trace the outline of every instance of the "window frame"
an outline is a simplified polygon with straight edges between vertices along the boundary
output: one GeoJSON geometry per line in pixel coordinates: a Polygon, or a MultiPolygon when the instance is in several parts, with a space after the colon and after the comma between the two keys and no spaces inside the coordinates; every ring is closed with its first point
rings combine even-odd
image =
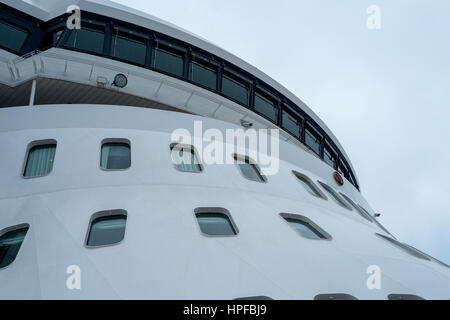
{"type": "Polygon", "coordinates": [[[131,142],[129,139],[125,138],[106,138],[101,141],[100,145],[99,164],[99,168],[103,171],[109,172],[120,171],[126,171],[131,169],[132,167],[132,147],[131,142]],[[129,146],[130,154],[130,166],[126,168],[120,169],[110,169],[104,168],[103,169],[102,164],[103,144],[126,144],[129,146]]]}
{"type": "Polygon", "coordinates": [[[314,297],[314,300],[358,300],[357,298],[352,295],[343,293],[331,293],[327,294],[319,294],[314,297]]]}
{"type": "Polygon", "coordinates": [[[297,140],[302,141],[302,139],[304,128],[304,118],[301,116],[296,114],[288,104],[284,103],[282,103],[280,108],[281,114],[281,121],[280,128],[289,134],[295,137],[297,140]],[[283,115],[285,113],[286,113],[290,116],[298,121],[299,125],[299,135],[298,137],[294,135],[284,126],[283,115]]]}
{"type": "Polygon", "coordinates": [[[4,270],[8,268],[12,265],[13,265],[17,258],[21,249],[25,242],[29,231],[31,227],[29,223],[22,223],[20,224],[8,227],[5,228],[0,230],[0,237],[1,237],[7,233],[21,229],[27,228],[27,231],[25,237],[24,237],[19,249],[19,250],[16,256],[12,262],[6,266],[0,268],[0,271],[4,270]]]}
{"type": "Polygon", "coordinates": [[[337,205],[350,211],[353,211],[353,209],[345,200],[342,196],[340,196],[338,192],[333,188],[326,183],[319,180],[316,181],[322,186],[323,190],[324,189],[330,194],[335,201],[337,205]]]}
{"type": "Polygon", "coordinates": [[[4,46],[0,44],[0,49],[2,49],[9,52],[19,56],[23,55],[25,49],[27,45],[27,43],[32,35],[33,31],[29,27],[24,24],[20,24],[17,18],[15,17],[11,17],[7,14],[3,15],[4,14],[0,14],[0,21],[3,21],[17,29],[21,30],[26,32],[26,36],[24,41],[23,42],[21,47],[17,51],[10,48],[4,46]]]}
{"type": "Polygon", "coordinates": [[[335,169],[338,162],[338,154],[328,141],[327,139],[324,139],[323,146],[323,161],[328,165],[335,169]],[[327,157],[325,153],[326,151],[330,153],[330,154],[334,156],[334,161],[332,166],[326,161],[326,157],[327,157]]]}
{"type": "Polygon", "coordinates": [[[180,172],[187,173],[200,174],[204,172],[205,168],[201,161],[197,151],[194,145],[174,142],[169,145],[169,152],[170,161],[175,169],[180,172]],[[179,169],[172,159],[172,150],[175,148],[185,149],[189,149],[194,152],[194,156],[198,163],[197,162],[198,167],[199,165],[200,171],[186,171],[179,169]]]}
{"type": "Polygon", "coordinates": [[[247,108],[251,109],[252,91],[252,81],[247,77],[243,75],[237,71],[225,65],[222,69],[220,83],[220,88],[218,88],[222,96],[234,102],[247,108]],[[224,93],[223,88],[223,78],[225,77],[229,78],[234,81],[239,83],[247,88],[247,103],[245,104],[224,93]]]}
{"type": "Polygon", "coordinates": [[[292,170],[292,172],[297,181],[302,179],[306,180],[306,184],[307,182],[317,193],[318,194],[313,194],[310,192],[304,187],[303,188],[307,193],[313,196],[321,199],[326,201],[329,199],[328,198],[324,192],[314,183],[314,181],[305,174],[299,172],[295,170],[292,170]]]}
{"type": "Polygon", "coordinates": [[[374,223],[374,218],[364,210],[362,210],[362,208],[348,196],[344,193],[340,191],[338,193],[353,207],[360,216],[371,223],[374,223]]]}
{"type": "Polygon", "coordinates": [[[307,121],[305,125],[304,132],[304,145],[310,150],[317,156],[322,159],[323,159],[323,139],[324,139],[323,135],[319,133],[319,131],[315,129],[311,123],[312,122],[307,121]],[[312,133],[319,142],[319,150],[318,154],[313,148],[308,145],[306,139],[307,133],[308,131],[312,133]]]}
{"type": "Polygon", "coordinates": [[[280,115],[281,111],[280,104],[280,99],[274,94],[264,87],[260,85],[256,85],[254,86],[253,95],[254,95],[253,100],[253,111],[260,116],[269,121],[275,124],[278,124],[279,122],[280,115]],[[269,101],[269,102],[273,103],[274,108],[276,111],[276,118],[273,120],[268,117],[259,111],[256,110],[256,95],[258,95],[264,99],[269,101]]]}
{"type": "Polygon", "coordinates": [[[150,56],[151,54],[150,69],[152,70],[171,77],[185,81],[186,81],[186,73],[187,75],[186,64],[189,59],[187,52],[187,48],[173,43],[174,42],[167,41],[157,36],[153,41],[150,56]],[[182,57],[182,70],[181,75],[179,75],[162,70],[156,67],[156,54],[158,49],[161,49],[174,55],[178,55],[182,57]]]}
{"type": "Polygon", "coordinates": [[[239,236],[239,230],[230,212],[226,208],[220,207],[198,207],[194,209],[194,217],[199,231],[202,236],[209,238],[230,238],[239,236]],[[203,232],[199,223],[198,220],[197,214],[221,214],[227,217],[230,224],[235,234],[231,235],[213,235],[207,234],[203,232]]]}
{"type": "Polygon", "coordinates": [[[331,241],[333,238],[329,233],[324,230],[318,225],[310,219],[307,217],[302,215],[289,213],[280,213],[279,215],[289,226],[291,228],[298,234],[302,237],[310,240],[314,240],[319,241],[324,240],[331,241]],[[314,229],[313,233],[318,233],[324,238],[319,238],[319,239],[306,236],[302,234],[293,227],[291,226],[290,222],[285,219],[287,219],[298,220],[308,225],[313,229],[314,229]]]}
{"type": "Polygon", "coordinates": [[[88,249],[95,249],[109,247],[118,245],[122,244],[125,240],[127,233],[127,227],[129,216],[128,218],[128,213],[126,210],[122,209],[113,209],[111,210],[105,210],[96,212],[92,214],[89,220],[88,226],[84,242],[84,247],[88,249]],[[115,243],[95,246],[90,246],[88,245],[89,237],[91,233],[92,229],[92,224],[96,219],[104,217],[116,216],[118,215],[122,215],[126,217],[126,220],[124,233],[123,237],[121,241],[115,243]]]}
{"type": "Polygon", "coordinates": [[[405,243],[403,243],[391,237],[386,236],[379,233],[375,233],[376,236],[384,240],[394,246],[398,248],[402,251],[410,255],[422,260],[431,261],[430,257],[419,250],[405,243]]]}
{"type": "Polygon", "coordinates": [[[189,58],[188,82],[212,92],[219,93],[219,80],[221,76],[220,69],[220,64],[216,61],[211,58],[204,57],[204,56],[195,52],[191,52],[189,58]],[[194,82],[193,75],[193,64],[203,65],[202,66],[210,69],[214,69],[216,73],[216,84],[215,89],[211,89],[211,88],[195,81],[194,82]]]}
{"type": "Polygon", "coordinates": [[[108,27],[106,22],[101,22],[97,20],[85,19],[81,18],[81,30],[85,25],[89,29],[93,29],[99,31],[103,31],[103,47],[101,53],[73,47],[68,45],[69,38],[73,33],[77,31],[77,29],[70,30],[66,30],[63,34],[59,41],[60,47],[67,50],[71,50],[87,54],[90,54],[99,56],[108,57],[109,55],[107,51],[108,43],[111,37],[108,31],[108,27]]]}
{"type": "MultiPolygon", "coordinates": [[[[152,55],[153,45],[152,36],[148,34],[132,29],[119,25],[115,25],[111,25],[110,45],[109,52],[107,52],[108,58],[125,63],[147,68],[150,64],[152,55]],[[146,41],[146,46],[145,60],[143,64],[134,61],[130,61],[123,58],[117,57],[110,52],[113,50],[114,42],[116,35],[121,36],[121,34],[130,35],[129,39],[140,38],[146,41]],[[114,30],[118,30],[117,34],[114,30]]],[[[127,38],[125,35],[121,37],[127,38]]]]}
{"type": "Polygon", "coordinates": [[[232,156],[235,161],[242,161],[249,164],[253,165],[256,169],[259,175],[263,181],[251,179],[244,175],[238,163],[234,162],[234,164],[237,168],[241,175],[247,180],[259,183],[267,183],[268,181],[267,177],[263,174],[260,167],[253,159],[248,156],[235,153],[233,153],[232,156]]]}
{"type": "Polygon", "coordinates": [[[25,154],[25,158],[23,162],[21,173],[21,177],[24,179],[30,179],[41,178],[49,176],[53,171],[55,163],[56,163],[57,151],[58,150],[57,145],[58,145],[57,140],[49,138],[49,139],[38,140],[32,141],[28,144],[25,154]],[[28,159],[31,149],[38,146],[44,146],[47,145],[55,145],[55,153],[51,170],[46,174],[41,176],[25,176],[25,171],[28,163],[28,159]]]}

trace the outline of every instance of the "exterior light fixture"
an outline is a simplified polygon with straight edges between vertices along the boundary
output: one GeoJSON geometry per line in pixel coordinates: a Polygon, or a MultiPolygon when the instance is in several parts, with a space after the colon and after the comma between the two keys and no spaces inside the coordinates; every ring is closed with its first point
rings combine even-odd
{"type": "Polygon", "coordinates": [[[253,127],[253,123],[245,120],[241,120],[240,122],[243,127],[248,129],[249,128],[253,127]]]}
{"type": "Polygon", "coordinates": [[[120,74],[115,75],[113,85],[119,88],[123,88],[127,85],[128,81],[127,77],[123,74],[120,73],[120,74]]]}

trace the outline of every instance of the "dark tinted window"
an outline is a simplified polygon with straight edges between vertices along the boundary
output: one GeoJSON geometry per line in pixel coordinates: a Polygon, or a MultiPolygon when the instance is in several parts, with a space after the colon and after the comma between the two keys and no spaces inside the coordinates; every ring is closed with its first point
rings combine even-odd
{"type": "Polygon", "coordinates": [[[126,224],[127,216],[124,214],[117,214],[115,215],[101,216],[92,220],[87,241],[87,246],[102,246],[115,244],[120,242],[124,239],[126,224]]]}
{"type": "Polygon", "coordinates": [[[389,294],[388,296],[388,300],[425,300],[425,299],[419,296],[410,294],[389,294]]]}
{"type": "Polygon", "coordinates": [[[320,294],[315,296],[314,299],[315,300],[358,300],[357,298],[351,295],[347,294],[340,293],[337,293],[333,294],[320,294]]]}
{"type": "Polygon", "coordinates": [[[333,188],[326,184],[319,181],[320,184],[326,191],[337,204],[349,210],[353,210],[352,209],[349,204],[348,205],[345,201],[333,188]]]}
{"type": "Polygon", "coordinates": [[[306,127],[305,134],[305,144],[313,151],[318,155],[320,155],[320,149],[321,139],[319,135],[312,129],[308,127],[306,127]]]}
{"type": "Polygon", "coordinates": [[[56,46],[57,43],[61,37],[63,33],[64,29],[63,27],[47,32],[44,37],[44,40],[41,47],[43,48],[41,49],[47,49],[56,46]]]}
{"type": "Polygon", "coordinates": [[[217,72],[216,68],[203,63],[195,61],[191,63],[191,73],[192,71],[191,77],[192,81],[200,85],[208,88],[212,90],[216,90],[217,84],[217,72]]]}
{"type": "Polygon", "coordinates": [[[56,144],[46,144],[44,145],[38,145],[31,148],[28,153],[27,160],[24,172],[24,177],[37,177],[44,176],[48,174],[52,171],[56,149],[56,144]]]}
{"type": "Polygon", "coordinates": [[[247,84],[243,81],[241,81],[224,74],[222,81],[222,92],[224,95],[245,105],[248,105],[249,97],[249,89],[247,84]]]}
{"type": "Polygon", "coordinates": [[[14,261],[18,254],[20,248],[29,228],[28,226],[22,228],[9,231],[0,235],[0,268],[6,267],[14,261]]]}
{"type": "Polygon", "coordinates": [[[130,145],[126,143],[105,143],[102,145],[101,156],[101,168],[108,170],[117,170],[126,169],[131,166],[131,162],[130,145]]]}
{"type": "Polygon", "coordinates": [[[336,154],[334,150],[327,144],[325,144],[324,149],[324,161],[329,165],[334,168],[334,167],[336,160],[336,154]]]}
{"type": "Polygon", "coordinates": [[[114,32],[111,47],[111,56],[134,63],[144,65],[146,61],[147,44],[147,40],[129,33],[122,32],[115,29],[114,32]]]}
{"type": "Polygon", "coordinates": [[[301,235],[307,238],[316,240],[323,239],[331,239],[331,236],[309,219],[306,217],[298,215],[281,213],[280,216],[288,222],[291,227],[295,230],[301,235]]]}
{"type": "Polygon", "coordinates": [[[301,122],[295,117],[290,113],[287,112],[283,110],[282,115],[282,127],[287,131],[293,135],[298,138],[300,138],[301,122]]]}
{"type": "Polygon", "coordinates": [[[340,194],[341,194],[348,203],[350,203],[353,208],[365,219],[371,222],[373,222],[374,219],[372,218],[370,214],[369,214],[359,206],[351,199],[346,195],[341,192],[340,194]]]}
{"type": "Polygon", "coordinates": [[[376,235],[396,246],[398,247],[409,254],[421,259],[426,260],[430,260],[430,258],[423,253],[413,247],[408,245],[404,243],[402,243],[390,237],[380,234],[376,233],[376,235]]]}
{"type": "Polygon", "coordinates": [[[99,54],[103,54],[104,38],[104,30],[96,27],[87,27],[82,21],[82,28],[78,30],[77,29],[73,29],[66,43],[66,46],[77,49],[81,50],[95,53],[99,54]]]}
{"type": "Polygon", "coordinates": [[[301,183],[306,190],[313,195],[319,197],[326,199],[322,193],[320,192],[316,186],[309,177],[306,176],[295,171],[292,172],[301,183]]]}
{"type": "Polygon", "coordinates": [[[259,182],[265,182],[265,180],[264,176],[260,173],[259,169],[256,164],[251,163],[248,159],[235,156],[235,162],[239,168],[241,172],[247,179],[259,182]]]}
{"type": "Polygon", "coordinates": [[[338,170],[346,179],[350,181],[350,176],[349,171],[346,165],[341,161],[340,162],[338,168],[338,170]]]}
{"type": "Polygon", "coordinates": [[[202,167],[199,162],[194,151],[193,147],[190,147],[174,145],[171,148],[171,153],[172,161],[177,169],[181,171],[188,172],[202,172],[202,167]]]}
{"type": "Polygon", "coordinates": [[[182,77],[183,75],[184,56],[183,54],[168,48],[158,47],[155,49],[154,65],[156,69],[167,73],[175,76],[182,77]]]}
{"type": "Polygon", "coordinates": [[[0,20],[0,46],[4,47],[16,52],[19,52],[26,40],[29,33],[25,30],[15,26],[3,20],[0,20]]]}
{"type": "Polygon", "coordinates": [[[278,113],[278,109],[276,106],[275,102],[274,102],[267,98],[263,95],[258,93],[255,93],[255,109],[256,111],[274,122],[277,122],[278,113]]]}
{"type": "Polygon", "coordinates": [[[224,236],[235,235],[237,234],[231,222],[229,217],[225,214],[221,213],[216,213],[210,212],[206,213],[198,212],[196,216],[198,223],[202,232],[207,235],[218,236],[224,236]]]}

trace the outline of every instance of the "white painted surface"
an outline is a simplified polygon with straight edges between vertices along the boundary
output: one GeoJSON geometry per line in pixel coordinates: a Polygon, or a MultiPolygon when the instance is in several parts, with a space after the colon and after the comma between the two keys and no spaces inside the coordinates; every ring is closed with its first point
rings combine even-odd
{"type": "MultiPolygon", "coordinates": [[[[171,130],[182,127],[192,130],[193,120],[202,119],[205,127],[228,128],[233,127],[227,122],[178,113],[148,109],[111,106],[77,105],[6,108],[0,110],[0,149],[8,151],[1,154],[0,179],[0,228],[29,222],[30,229],[17,258],[10,266],[0,271],[0,298],[49,298],[68,299],[101,298],[172,299],[229,299],[248,296],[265,295],[277,299],[310,299],[321,293],[347,293],[362,299],[385,299],[389,293],[416,294],[428,299],[448,299],[450,295],[450,271],[434,261],[422,261],[376,237],[374,233],[382,231],[358,215],[338,206],[331,200],[326,201],[310,196],[291,173],[293,169],[307,174],[314,180],[320,179],[332,183],[332,169],[308,153],[288,143],[281,142],[281,169],[277,175],[268,177],[268,183],[257,183],[244,179],[234,165],[210,165],[200,174],[190,174],[175,170],[171,162],[169,148],[171,130]],[[84,245],[89,219],[93,213],[109,209],[125,209],[128,213],[125,239],[120,245],[99,249],[88,249],[84,245]],[[21,174],[27,146],[31,141],[53,138],[58,142],[53,171],[47,177],[23,180],[21,174]],[[229,210],[240,231],[239,236],[228,238],[210,238],[202,236],[193,213],[195,207],[223,207],[229,210]],[[108,172],[99,169],[100,143],[104,138],[126,138],[131,141],[132,165],[128,171],[108,172]],[[300,214],[308,217],[332,236],[333,241],[315,241],[300,237],[278,214],[282,212],[300,214]],[[366,286],[366,268],[374,264],[380,266],[382,273],[382,289],[369,291],[366,286]],[[66,289],[66,267],[77,264],[82,270],[82,290],[66,289]]],[[[341,190],[370,210],[360,193],[347,183],[341,190]]]]}

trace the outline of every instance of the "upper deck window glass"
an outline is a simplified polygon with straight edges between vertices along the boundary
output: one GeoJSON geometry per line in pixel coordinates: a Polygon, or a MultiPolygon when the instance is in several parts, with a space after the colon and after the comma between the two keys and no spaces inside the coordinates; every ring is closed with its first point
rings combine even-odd
{"type": "Polygon", "coordinates": [[[146,61],[147,45],[147,40],[130,33],[126,33],[115,29],[113,32],[113,36],[111,48],[111,56],[127,61],[138,64],[144,65],[146,61]]]}
{"type": "Polygon", "coordinates": [[[193,61],[191,64],[191,78],[193,82],[212,90],[216,90],[217,86],[217,71],[215,67],[210,66],[205,63],[198,61],[193,61]]]}
{"type": "Polygon", "coordinates": [[[46,175],[51,172],[53,167],[56,149],[56,143],[37,145],[30,148],[28,152],[26,163],[23,175],[25,177],[41,177],[46,175]]]}
{"type": "Polygon", "coordinates": [[[105,170],[121,170],[129,168],[131,165],[131,151],[129,143],[121,142],[110,142],[102,144],[101,155],[101,168],[105,170]]]}
{"type": "Polygon", "coordinates": [[[88,27],[83,21],[81,29],[76,29],[72,30],[68,39],[65,45],[68,47],[80,50],[94,53],[99,54],[103,54],[104,41],[105,37],[103,28],[98,27],[89,25],[88,27]]]}
{"type": "Polygon", "coordinates": [[[171,153],[172,161],[176,168],[177,169],[184,172],[192,172],[197,173],[202,171],[202,167],[196,155],[194,147],[175,144],[171,145],[171,153]]]}
{"type": "Polygon", "coordinates": [[[250,180],[258,182],[266,182],[266,178],[261,174],[259,169],[257,165],[251,162],[249,158],[247,157],[243,157],[236,155],[234,155],[235,162],[244,177],[250,180]]]}
{"type": "Polygon", "coordinates": [[[301,125],[301,121],[289,113],[284,110],[282,112],[282,127],[287,131],[299,139],[300,139],[301,125]]]}
{"type": "Polygon", "coordinates": [[[8,266],[14,261],[18,254],[20,248],[23,242],[29,228],[29,225],[21,228],[13,228],[12,230],[4,232],[0,232],[0,269],[8,266]]]}
{"type": "Polygon", "coordinates": [[[324,147],[324,161],[329,165],[334,168],[336,160],[336,153],[331,146],[330,146],[326,143],[324,147]]]}
{"type": "Polygon", "coordinates": [[[305,134],[305,144],[314,152],[318,155],[320,155],[320,153],[321,137],[314,130],[309,127],[306,127],[305,134]]]}
{"type": "Polygon", "coordinates": [[[267,98],[263,95],[257,92],[255,94],[255,111],[256,111],[272,121],[275,122],[277,121],[278,113],[278,109],[275,103],[267,98]]]}
{"type": "Polygon", "coordinates": [[[42,49],[47,49],[56,46],[64,31],[64,29],[65,28],[61,27],[54,30],[46,32],[42,45],[41,44],[42,49]]]}
{"type": "Polygon", "coordinates": [[[28,36],[28,31],[15,26],[3,20],[0,20],[0,46],[11,50],[17,52],[19,52],[26,40],[28,36]]]}
{"type": "Polygon", "coordinates": [[[156,69],[175,76],[179,77],[183,77],[184,69],[184,54],[172,49],[167,47],[158,45],[155,49],[154,65],[156,69]]]}
{"type": "Polygon", "coordinates": [[[332,198],[336,203],[342,207],[347,209],[351,211],[352,209],[349,204],[348,205],[345,201],[333,188],[326,184],[320,181],[318,181],[320,184],[332,198]]]}
{"type": "Polygon", "coordinates": [[[311,179],[305,175],[300,173],[296,171],[292,171],[296,178],[301,182],[303,186],[308,192],[314,196],[319,197],[326,200],[327,199],[325,195],[321,192],[311,179]]]}
{"type": "Polygon", "coordinates": [[[350,181],[350,176],[349,171],[346,165],[341,161],[339,163],[338,170],[346,179],[350,181]]]}
{"type": "Polygon", "coordinates": [[[331,236],[319,227],[316,224],[306,217],[299,215],[281,213],[281,217],[287,221],[292,228],[296,230],[299,234],[307,238],[316,240],[323,239],[331,239],[331,236]]]}
{"type": "Polygon", "coordinates": [[[115,244],[120,242],[124,239],[127,217],[124,210],[117,210],[116,214],[101,215],[93,219],[90,225],[89,232],[86,245],[90,247],[94,247],[110,245],[115,244]]]}
{"type": "Polygon", "coordinates": [[[249,88],[245,81],[239,80],[224,73],[222,80],[222,93],[226,96],[244,105],[248,105],[249,101],[249,88]]]}

